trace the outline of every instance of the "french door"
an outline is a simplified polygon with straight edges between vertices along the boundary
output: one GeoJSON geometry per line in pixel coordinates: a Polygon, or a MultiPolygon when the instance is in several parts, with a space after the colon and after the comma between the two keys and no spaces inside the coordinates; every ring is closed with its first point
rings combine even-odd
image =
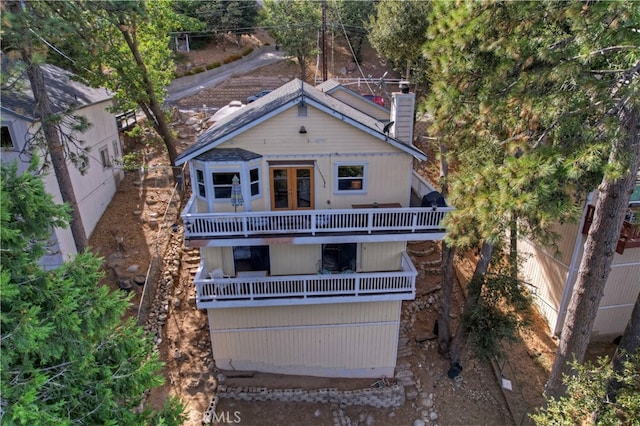
{"type": "Polygon", "coordinates": [[[270,168],[271,198],[271,204],[272,210],[309,210],[313,209],[313,166],[296,166],[288,167],[274,166],[270,168]]]}

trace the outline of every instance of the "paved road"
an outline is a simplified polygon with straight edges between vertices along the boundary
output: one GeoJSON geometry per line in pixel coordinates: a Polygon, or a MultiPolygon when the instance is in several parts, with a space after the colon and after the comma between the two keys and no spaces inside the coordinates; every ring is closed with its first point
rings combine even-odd
{"type": "Polygon", "coordinates": [[[254,51],[249,55],[239,60],[205,72],[190,76],[183,77],[173,80],[167,88],[167,95],[165,101],[165,105],[174,105],[179,99],[196,94],[203,89],[216,85],[234,76],[244,74],[263,66],[272,64],[285,59],[282,51],[276,51],[273,46],[268,46],[254,51]]]}

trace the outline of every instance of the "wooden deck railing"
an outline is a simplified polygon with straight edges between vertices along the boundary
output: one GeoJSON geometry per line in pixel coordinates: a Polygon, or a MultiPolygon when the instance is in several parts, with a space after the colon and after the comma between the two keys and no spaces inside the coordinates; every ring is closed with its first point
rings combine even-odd
{"type": "Polygon", "coordinates": [[[402,258],[402,270],[393,272],[349,273],[273,276],[253,276],[233,278],[210,278],[202,264],[195,275],[196,299],[198,309],[250,306],[263,306],[330,303],[382,300],[412,300],[415,296],[415,280],[417,272],[406,252],[402,258]]]}
{"type": "Polygon", "coordinates": [[[442,221],[453,208],[447,207],[411,207],[355,209],[338,209],[276,212],[272,211],[225,213],[192,213],[195,203],[192,198],[181,215],[184,225],[185,239],[204,238],[222,238],[273,235],[302,234],[315,235],[341,233],[412,233],[443,231],[442,221]]]}

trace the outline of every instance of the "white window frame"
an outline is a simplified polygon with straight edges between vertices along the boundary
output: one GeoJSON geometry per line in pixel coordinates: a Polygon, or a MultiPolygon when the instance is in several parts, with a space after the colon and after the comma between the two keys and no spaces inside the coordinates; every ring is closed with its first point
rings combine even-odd
{"type": "Polygon", "coordinates": [[[114,140],[113,139],[112,144],[114,155],[114,159],[116,159],[120,157],[120,151],[119,142],[118,140],[114,140]]]}
{"type": "Polygon", "coordinates": [[[108,146],[103,146],[99,151],[100,157],[100,161],[104,170],[111,167],[111,160],[109,156],[109,151],[108,146]]]}
{"type": "Polygon", "coordinates": [[[367,192],[367,184],[368,164],[365,162],[335,162],[334,165],[334,173],[333,177],[334,183],[334,194],[341,195],[359,194],[363,194],[367,192]],[[339,178],[339,171],[341,167],[350,167],[352,166],[362,167],[362,181],[361,188],[354,188],[340,189],[340,181],[348,179],[350,178],[339,178]]]}
{"type": "Polygon", "coordinates": [[[14,151],[17,149],[14,134],[13,136],[12,126],[7,123],[8,124],[1,124],[0,127],[5,128],[6,128],[9,135],[10,140],[10,146],[3,146],[0,148],[4,151],[14,151]]]}
{"type": "Polygon", "coordinates": [[[219,175],[223,174],[235,175],[237,175],[240,181],[240,185],[243,185],[242,173],[240,169],[219,169],[217,170],[210,170],[209,174],[212,190],[212,199],[216,202],[228,202],[231,200],[231,196],[223,198],[216,196],[216,188],[223,188],[229,187],[229,195],[231,188],[231,184],[225,185],[216,185],[214,179],[214,175],[219,174],[219,175]]]}
{"type": "Polygon", "coordinates": [[[205,169],[201,167],[194,169],[194,173],[193,177],[195,184],[195,193],[198,198],[202,199],[206,199],[208,191],[207,190],[205,169]],[[203,179],[198,179],[201,177],[203,179]]]}
{"type": "Polygon", "coordinates": [[[262,196],[262,169],[259,164],[255,166],[248,165],[249,186],[249,190],[251,195],[251,199],[258,198],[262,196]],[[253,180],[250,173],[254,170],[257,170],[257,180],[253,180]],[[257,193],[253,194],[253,185],[257,185],[258,190],[257,193]]]}

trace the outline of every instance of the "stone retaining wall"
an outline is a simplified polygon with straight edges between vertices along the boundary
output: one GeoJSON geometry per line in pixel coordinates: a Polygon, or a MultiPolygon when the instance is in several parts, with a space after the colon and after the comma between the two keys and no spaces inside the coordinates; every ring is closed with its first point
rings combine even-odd
{"type": "Polygon", "coordinates": [[[268,389],[264,387],[228,387],[220,384],[217,389],[217,393],[203,416],[203,423],[208,424],[212,421],[219,398],[247,401],[270,401],[293,402],[326,403],[337,404],[344,406],[360,405],[381,408],[398,407],[403,405],[405,401],[405,395],[404,386],[398,385],[380,388],[369,388],[347,391],[341,391],[334,388],[327,388],[314,390],[292,389],[268,389]]]}

